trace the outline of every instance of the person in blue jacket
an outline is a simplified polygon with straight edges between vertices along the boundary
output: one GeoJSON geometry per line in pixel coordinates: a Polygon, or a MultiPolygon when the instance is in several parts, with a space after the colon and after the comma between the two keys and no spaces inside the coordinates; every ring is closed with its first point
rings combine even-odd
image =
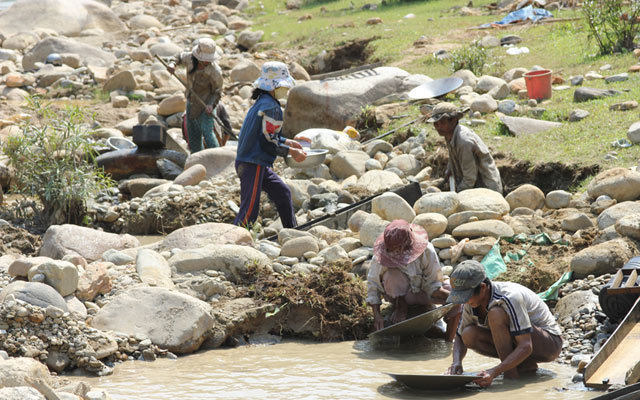
{"type": "Polygon", "coordinates": [[[280,134],[283,121],[283,112],[278,99],[286,97],[289,89],[294,86],[295,82],[289,73],[287,66],[280,62],[266,62],[262,67],[260,77],[254,83],[255,88],[252,97],[256,101],[246,115],[240,132],[235,167],[241,182],[241,200],[240,209],[234,221],[235,225],[249,226],[255,222],[258,216],[261,190],[264,190],[275,204],[284,228],[292,228],[297,226],[290,189],[271,168],[277,156],[285,157],[290,154],[295,161],[302,162],[307,156],[298,142],[284,138],[280,134]]]}

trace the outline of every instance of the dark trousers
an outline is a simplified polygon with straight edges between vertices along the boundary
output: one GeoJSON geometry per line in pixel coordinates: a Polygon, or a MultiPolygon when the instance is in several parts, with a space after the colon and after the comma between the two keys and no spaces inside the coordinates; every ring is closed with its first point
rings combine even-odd
{"type": "Polygon", "coordinates": [[[292,202],[290,189],[271,168],[256,164],[241,162],[236,162],[235,167],[241,182],[241,200],[240,209],[233,224],[246,226],[255,222],[258,216],[260,201],[260,196],[262,189],[266,192],[270,200],[274,202],[281,219],[282,224],[284,228],[295,228],[297,224],[292,202]]]}

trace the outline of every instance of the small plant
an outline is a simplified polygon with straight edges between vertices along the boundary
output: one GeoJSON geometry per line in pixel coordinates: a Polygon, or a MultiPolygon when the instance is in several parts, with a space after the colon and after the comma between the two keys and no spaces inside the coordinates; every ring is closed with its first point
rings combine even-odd
{"type": "Polygon", "coordinates": [[[619,0],[586,0],[583,4],[582,11],[588,26],[589,34],[589,39],[595,41],[599,49],[600,55],[610,54],[617,52],[628,51],[634,49],[634,41],[640,31],[640,0],[631,0],[626,2],[619,0]]]}
{"type": "Polygon", "coordinates": [[[24,125],[22,135],[11,136],[2,146],[2,152],[9,157],[10,164],[15,168],[15,186],[14,191],[27,197],[39,200],[40,204],[32,206],[47,224],[73,223],[78,224],[85,224],[87,214],[86,201],[111,186],[112,181],[104,175],[103,171],[95,166],[94,161],[96,155],[95,144],[90,138],[90,132],[82,125],[87,117],[79,107],[69,107],[62,111],[56,111],[37,97],[28,98],[29,107],[36,115],[24,125]]]}
{"type": "Polygon", "coordinates": [[[471,71],[477,75],[482,75],[488,56],[487,51],[483,48],[475,45],[471,45],[452,52],[451,57],[452,67],[451,65],[452,73],[462,69],[466,69],[471,71]]]}

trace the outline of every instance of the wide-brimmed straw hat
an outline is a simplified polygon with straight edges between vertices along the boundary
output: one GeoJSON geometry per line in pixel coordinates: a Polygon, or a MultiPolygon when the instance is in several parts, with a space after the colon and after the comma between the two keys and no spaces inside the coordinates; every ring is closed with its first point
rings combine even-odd
{"type": "Polygon", "coordinates": [[[394,220],[387,226],[385,230],[377,239],[374,245],[374,255],[383,266],[391,268],[396,268],[407,264],[417,259],[425,250],[429,242],[427,232],[420,226],[415,224],[411,224],[403,220],[394,220]]]}
{"type": "Polygon", "coordinates": [[[192,50],[192,54],[198,61],[209,62],[213,63],[217,60],[217,56],[216,52],[217,48],[215,41],[209,38],[202,38],[197,41],[197,43],[192,50]]]}
{"type": "Polygon", "coordinates": [[[434,106],[430,119],[426,122],[431,123],[436,122],[445,117],[450,118],[455,118],[460,119],[468,108],[459,108],[455,105],[451,103],[447,102],[441,102],[434,106]]]}
{"type": "Polygon", "coordinates": [[[284,63],[275,61],[263,63],[261,70],[261,76],[254,82],[254,86],[259,89],[266,91],[272,91],[279,87],[291,88],[295,85],[295,81],[291,76],[287,67],[284,63]]]}

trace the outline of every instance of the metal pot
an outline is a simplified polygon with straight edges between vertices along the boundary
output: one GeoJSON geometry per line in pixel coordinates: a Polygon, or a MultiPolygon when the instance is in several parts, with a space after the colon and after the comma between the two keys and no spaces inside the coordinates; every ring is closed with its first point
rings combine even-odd
{"type": "Polygon", "coordinates": [[[296,168],[309,168],[314,167],[323,163],[329,150],[323,149],[305,149],[305,153],[307,154],[307,158],[301,162],[297,162],[289,155],[285,158],[285,162],[289,167],[296,168]]]}

